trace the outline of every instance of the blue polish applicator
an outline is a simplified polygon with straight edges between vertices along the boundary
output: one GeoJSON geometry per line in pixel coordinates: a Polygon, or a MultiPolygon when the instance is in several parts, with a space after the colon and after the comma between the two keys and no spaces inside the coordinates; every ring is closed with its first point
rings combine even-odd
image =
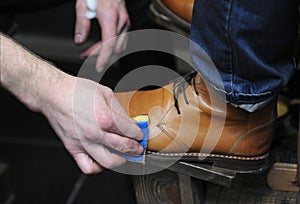
{"type": "Polygon", "coordinates": [[[133,162],[140,163],[144,164],[145,162],[145,158],[147,143],[148,143],[149,131],[148,127],[149,125],[149,119],[147,115],[139,115],[133,118],[136,122],[136,123],[143,133],[144,137],[139,143],[144,148],[144,152],[140,156],[124,155],[122,156],[125,158],[129,161],[133,162]]]}

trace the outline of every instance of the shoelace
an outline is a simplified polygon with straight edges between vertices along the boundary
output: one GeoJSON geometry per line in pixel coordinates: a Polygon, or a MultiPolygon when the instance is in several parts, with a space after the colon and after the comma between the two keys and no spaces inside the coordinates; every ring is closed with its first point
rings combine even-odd
{"type": "Polygon", "coordinates": [[[173,89],[174,105],[176,109],[178,114],[181,114],[179,107],[178,98],[181,93],[183,93],[183,96],[186,104],[189,104],[189,102],[187,98],[186,93],[185,91],[188,86],[193,85],[195,93],[198,95],[198,91],[197,91],[195,78],[197,74],[196,70],[191,72],[173,81],[173,89]]]}

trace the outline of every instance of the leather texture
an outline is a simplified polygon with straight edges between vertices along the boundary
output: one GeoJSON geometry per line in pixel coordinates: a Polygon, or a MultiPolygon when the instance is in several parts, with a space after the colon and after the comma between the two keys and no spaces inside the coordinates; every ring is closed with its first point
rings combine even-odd
{"type": "Polygon", "coordinates": [[[198,73],[194,79],[195,87],[185,82],[184,92],[180,93],[178,99],[179,114],[175,106],[173,90],[173,83],[154,90],[138,91],[134,91],[122,93],[114,93],[117,99],[131,117],[143,114],[149,115],[149,139],[147,149],[151,151],[170,152],[200,152],[229,155],[250,156],[257,156],[268,152],[271,144],[274,127],[274,121],[277,116],[276,101],[271,102],[262,109],[254,113],[250,113],[227,104],[212,90],[208,89],[198,73]]]}
{"type": "Polygon", "coordinates": [[[175,14],[179,17],[183,19],[188,22],[191,22],[193,6],[194,2],[194,0],[161,0],[161,1],[165,6],[166,7],[175,14]]]}

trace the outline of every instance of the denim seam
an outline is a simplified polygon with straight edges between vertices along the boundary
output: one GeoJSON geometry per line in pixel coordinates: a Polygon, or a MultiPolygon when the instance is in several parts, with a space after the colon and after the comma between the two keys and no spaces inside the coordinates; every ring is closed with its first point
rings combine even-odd
{"type": "Polygon", "coordinates": [[[229,2],[227,8],[226,23],[225,27],[226,39],[228,44],[229,50],[229,59],[230,73],[231,77],[230,86],[230,90],[229,94],[232,94],[233,90],[233,82],[234,78],[233,71],[233,53],[232,40],[231,40],[229,32],[230,22],[232,11],[232,0],[229,0],[229,2]]]}
{"type": "MultiPolygon", "coordinates": [[[[273,93],[275,92],[269,91],[267,92],[266,92],[258,94],[248,94],[240,93],[237,95],[244,96],[265,96],[273,93]]],[[[229,93],[222,89],[216,87],[214,84],[210,83],[210,86],[214,88],[217,92],[222,92],[227,95],[232,93],[233,92],[229,92],[229,93]]]]}
{"type": "MultiPolygon", "coordinates": [[[[275,91],[276,92],[269,91],[267,92],[266,92],[258,94],[247,94],[239,93],[239,97],[253,97],[251,96],[257,97],[261,97],[260,99],[254,100],[250,100],[252,101],[240,99],[239,98],[238,102],[244,104],[254,103],[259,102],[265,100],[264,96],[265,97],[269,97],[267,96],[272,95],[277,92],[275,91]]],[[[224,93],[219,96],[222,98],[223,98],[222,95],[228,96],[231,93],[227,93],[225,90],[218,88],[214,85],[210,83],[210,87],[212,87],[218,94],[219,92],[218,96],[220,93],[224,93]]],[[[225,99],[225,101],[232,103],[234,103],[235,102],[231,102],[225,99]]]]}

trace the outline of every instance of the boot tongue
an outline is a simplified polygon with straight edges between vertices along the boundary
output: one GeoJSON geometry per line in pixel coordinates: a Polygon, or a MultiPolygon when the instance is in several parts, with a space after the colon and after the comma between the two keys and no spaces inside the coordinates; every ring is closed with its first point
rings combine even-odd
{"type": "Polygon", "coordinates": [[[193,85],[194,88],[192,89],[195,91],[196,95],[198,95],[198,91],[196,86],[195,77],[197,76],[197,72],[195,71],[193,71],[183,76],[178,78],[173,81],[173,89],[174,105],[176,109],[178,114],[181,114],[180,109],[178,101],[180,95],[183,94],[183,97],[186,104],[189,104],[188,98],[186,93],[186,89],[190,86],[193,85]]]}

